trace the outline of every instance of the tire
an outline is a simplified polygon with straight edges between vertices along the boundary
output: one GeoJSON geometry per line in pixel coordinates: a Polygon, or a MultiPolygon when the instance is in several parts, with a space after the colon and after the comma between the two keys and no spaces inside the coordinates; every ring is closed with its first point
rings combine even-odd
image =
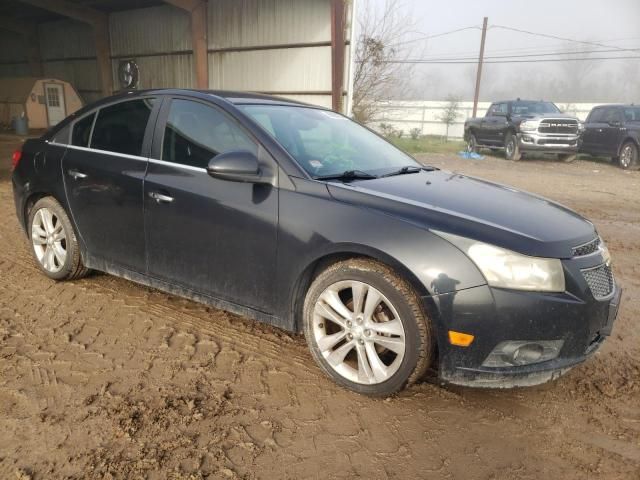
{"type": "Polygon", "coordinates": [[[571,163],[575,161],[577,157],[577,154],[558,154],[558,158],[560,162],[561,161],[565,163],[571,163]]]}
{"type": "Polygon", "coordinates": [[[369,259],[352,259],[331,265],[314,279],[306,295],[303,311],[304,333],[312,355],[322,370],[338,384],[358,393],[371,396],[388,396],[401,390],[423,377],[434,357],[434,337],[431,324],[414,289],[389,267],[369,259]]]}
{"type": "Polygon", "coordinates": [[[505,155],[506,159],[513,161],[518,161],[521,159],[522,155],[521,155],[518,143],[517,138],[512,132],[507,132],[505,139],[505,155]]]}
{"type": "Polygon", "coordinates": [[[69,218],[64,209],[54,197],[46,197],[37,201],[29,212],[27,226],[33,254],[37,264],[43,273],[50,278],[57,281],[77,279],[86,275],[89,271],[82,262],[77,237],[69,218]]]}
{"type": "Polygon", "coordinates": [[[620,167],[624,169],[631,170],[636,170],[640,168],[640,163],[638,157],[638,147],[631,141],[627,141],[629,142],[624,143],[620,150],[620,154],[618,158],[618,162],[620,167]]]}
{"type": "Polygon", "coordinates": [[[474,133],[470,133],[468,137],[467,144],[467,152],[472,153],[478,153],[479,147],[478,149],[477,139],[474,133]]]}

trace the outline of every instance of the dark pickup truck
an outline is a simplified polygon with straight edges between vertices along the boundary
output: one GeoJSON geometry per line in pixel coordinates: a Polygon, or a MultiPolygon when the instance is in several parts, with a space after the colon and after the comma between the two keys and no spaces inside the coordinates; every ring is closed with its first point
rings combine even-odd
{"type": "Polygon", "coordinates": [[[603,105],[594,108],[586,119],[580,152],[598,156],[607,156],[618,163],[622,168],[635,170],[640,168],[639,154],[640,138],[640,106],[632,105],[603,105]]]}
{"type": "Polygon", "coordinates": [[[578,151],[582,126],[577,118],[563,114],[553,102],[519,100],[492,103],[485,116],[466,120],[464,128],[464,136],[469,151],[476,151],[482,147],[498,150],[504,149],[506,158],[510,160],[520,160],[522,153],[531,152],[558,154],[559,159],[569,162],[574,160],[578,151]]]}

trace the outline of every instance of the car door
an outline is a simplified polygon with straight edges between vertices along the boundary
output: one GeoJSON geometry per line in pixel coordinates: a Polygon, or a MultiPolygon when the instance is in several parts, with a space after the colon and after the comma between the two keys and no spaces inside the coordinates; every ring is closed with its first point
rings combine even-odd
{"type": "Polygon", "coordinates": [[[486,116],[482,119],[482,143],[488,145],[493,145],[499,143],[502,139],[499,133],[506,122],[507,110],[507,103],[499,103],[497,104],[493,104],[488,111],[486,116]]]}
{"type": "Polygon", "coordinates": [[[276,186],[234,182],[211,177],[206,169],[209,160],[218,154],[233,150],[249,150],[257,154],[262,168],[276,172],[276,164],[261,146],[232,117],[217,106],[192,99],[177,97],[165,100],[154,136],[153,152],[145,180],[145,216],[148,268],[151,276],[203,293],[270,313],[274,308],[278,211],[278,191],[276,186]]]}
{"type": "Polygon", "coordinates": [[[611,107],[606,109],[603,120],[600,133],[601,153],[611,156],[617,156],[619,146],[624,130],[623,115],[620,107],[611,107]]]}
{"type": "Polygon", "coordinates": [[[605,108],[599,107],[601,108],[594,108],[586,119],[582,136],[582,142],[581,151],[585,153],[594,154],[600,153],[602,149],[601,138],[605,108]]]}
{"type": "Polygon", "coordinates": [[[89,263],[104,268],[105,264],[116,264],[138,272],[146,272],[143,206],[143,184],[151,138],[155,98],[144,97],[111,104],[89,113],[75,121],[72,127],[71,142],[62,161],[63,175],[67,199],[73,219],[90,256],[89,263]]]}

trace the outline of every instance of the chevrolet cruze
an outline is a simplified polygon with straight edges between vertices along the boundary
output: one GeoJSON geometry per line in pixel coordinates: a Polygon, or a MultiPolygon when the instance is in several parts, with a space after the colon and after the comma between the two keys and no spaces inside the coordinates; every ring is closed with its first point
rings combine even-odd
{"type": "Polygon", "coordinates": [[[54,280],[77,279],[96,269],[262,321],[293,332],[303,332],[314,359],[327,375],[346,388],[368,395],[389,395],[419,380],[429,368],[437,370],[441,381],[464,385],[498,387],[534,385],[557,377],[595,352],[611,332],[621,294],[612,274],[609,252],[591,222],[552,201],[492,182],[424,166],[371,131],[332,111],[283,99],[235,92],[155,90],[122,94],[85,107],[38,139],[29,140],[14,155],[13,187],[17,214],[42,272],[54,280]]]}

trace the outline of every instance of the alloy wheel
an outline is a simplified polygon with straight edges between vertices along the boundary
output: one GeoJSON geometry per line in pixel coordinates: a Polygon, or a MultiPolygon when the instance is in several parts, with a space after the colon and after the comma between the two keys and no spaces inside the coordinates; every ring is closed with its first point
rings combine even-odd
{"type": "Polygon", "coordinates": [[[67,253],[66,233],[62,223],[58,217],[48,208],[41,208],[36,213],[33,218],[31,229],[31,235],[34,251],[38,260],[44,269],[52,273],[57,273],[62,269],[66,261],[67,253]]]}
{"type": "Polygon", "coordinates": [[[633,152],[632,149],[633,147],[630,145],[626,145],[623,149],[620,155],[620,163],[623,168],[627,168],[630,166],[632,159],[633,152]]]}
{"type": "Polygon", "coordinates": [[[328,286],[319,297],[314,307],[313,332],[315,341],[322,355],[333,370],[347,380],[362,384],[376,384],[381,383],[392,377],[399,369],[405,354],[405,332],[403,324],[394,306],[382,293],[370,285],[359,281],[341,281],[328,286]]]}

